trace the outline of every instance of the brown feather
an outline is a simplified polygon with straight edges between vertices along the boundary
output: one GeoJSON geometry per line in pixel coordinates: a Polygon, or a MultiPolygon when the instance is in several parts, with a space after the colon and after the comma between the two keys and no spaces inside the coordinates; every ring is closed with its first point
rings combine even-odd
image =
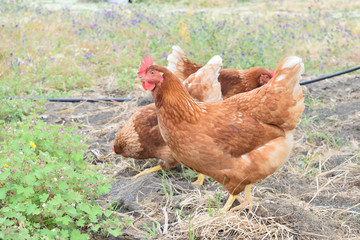
{"type": "MultiPolygon", "coordinates": [[[[263,85],[260,79],[261,75],[266,75],[270,78],[272,77],[270,73],[266,68],[262,67],[254,67],[245,70],[231,69],[220,69],[220,75],[218,79],[221,85],[221,89],[222,93],[224,99],[228,98],[239,93],[250,91],[263,85]]],[[[198,71],[202,66],[198,64],[191,62],[186,56],[182,56],[182,59],[180,59],[177,67],[176,76],[181,79],[186,79],[192,74],[198,71]]],[[[199,93],[195,93],[191,96],[198,96],[199,93]]]]}
{"type": "Polygon", "coordinates": [[[249,92],[236,95],[221,102],[209,103],[200,103],[191,98],[181,82],[168,69],[158,66],[151,66],[148,70],[154,69],[163,73],[164,81],[156,86],[152,93],[155,100],[160,130],[163,138],[168,145],[175,159],[188,167],[211,177],[223,185],[232,194],[237,194],[243,190],[245,186],[264,178],[275,171],[288,158],[292,145],[292,131],[300,121],[300,116],[304,109],[303,97],[301,89],[298,85],[303,66],[301,62],[297,63],[297,58],[289,58],[280,63],[276,70],[274,78],[267,85],[249,92]]]}
{"type": "MultiPolygon", "coordinates": [[[[135,113],[133,115],[125,125],[117,134],[114,143],[114,149],[115,153],[120,154],[126,157],[131,157],[137,159],[141,159],[156,158],[161,159],[160,164],[165,170],[178,164],[172,156],[168,147],[161,136],[158,124],[155,103],[141,108],[135,113]]],[[[208,86],[208,84],[214,84],[215,80],[217,83],[217,76],[215,73],[220,69],[221,61],[210,62],[206,65],[212,69],[205,69],[187,80],[187,88],[200,94],[193,96],[201,101],[207,101],[212,99],[209,96],[216,96],[221,95],[220,90],[213,86],[208,86]],[[201,94],[199,90],[204,86],[207,86],[207,89],[202,89],[201,94]],[[214,95],[212,91],[216,91],[214,95]],[[218,90],[219,94],[215,94],[218,90]]],[[[186,116],[190,119],[192,116],[189,115],[190,111],[182,112],[175,111],[171,113],[174,118],[181,115],[186,116]]]]}

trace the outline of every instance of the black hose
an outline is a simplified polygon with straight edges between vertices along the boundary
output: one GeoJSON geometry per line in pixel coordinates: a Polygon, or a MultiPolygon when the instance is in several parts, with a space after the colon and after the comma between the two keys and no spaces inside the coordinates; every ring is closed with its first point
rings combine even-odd
{"type": "Polygon", "coordinates": [[[100,101],[110,102],[114,101],[115,102],[124,102],[133,100],[130,98],[45,98],[27,97],[11,97],[7,98],[4,98],[9,100],[16,99],[37,100],[46,100],[52,102],[79,102],[83,101],[92,102],[102,102],[100,101]]]}
{"type": "Polygon", "coordinates": [[[358,66],[353,68],[352,68],[339,72],[332,74],[322,76],[311,80],[300,82],[300,85],[305,85],[316,82],[324,80],[330,78],[334,77],[347,73],[355,71],[360,69],[360,66],[358,66]]]}

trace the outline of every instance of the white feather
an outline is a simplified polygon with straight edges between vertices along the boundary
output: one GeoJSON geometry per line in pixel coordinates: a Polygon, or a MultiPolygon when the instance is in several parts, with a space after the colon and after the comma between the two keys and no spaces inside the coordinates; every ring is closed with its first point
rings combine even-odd
{"type": "Polygon", "coordinates": [[[287,68],[292,68],[297,64],[301,63],[302,61],[302,59],[298,57],[294,56],[290,56],[292,57],[288,57],[286,62],[283,64],[282,69],[287,68]]]}

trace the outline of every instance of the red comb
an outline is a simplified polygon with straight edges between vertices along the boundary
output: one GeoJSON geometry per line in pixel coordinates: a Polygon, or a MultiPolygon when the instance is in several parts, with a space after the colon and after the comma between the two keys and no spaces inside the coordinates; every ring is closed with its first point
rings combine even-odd
{"type": "Polygon", "coordinates": [[[144,76],[146,69],[152,65],[153,65],[153,60],[149,55],[146,59],[144,56],[144,61],[141,61],[141,63],[139,71],[137,74],[140,78],[140,76],[144,76]]]}
{"type": "Polygon", "coordinates": [[[114,147],[112,147],[111,150],[114,151],[114,147]]]}
{"type": "Polygon", "coordinates": [[[269,72],[273,78],[274,75],[274,70],[272,69],[270,69],[269,72]]]}

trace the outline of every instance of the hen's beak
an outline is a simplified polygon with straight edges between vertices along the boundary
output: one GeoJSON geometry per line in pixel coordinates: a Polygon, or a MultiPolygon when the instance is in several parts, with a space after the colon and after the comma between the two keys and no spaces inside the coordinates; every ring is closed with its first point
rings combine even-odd
{"type": "Polygon", "coordinates": [[[270,80],[271,79],[268,75],[264,74],[263,73],[260,77],[260,83],[263,85],[267,84],[270,80]]]}
{"type": "Polygon", "coordinates": [[[139,76],[141,77],[137,77],[135,80],[135,84],[136,83],[144,82],[145,81],[143,76],[139,76]]]}

